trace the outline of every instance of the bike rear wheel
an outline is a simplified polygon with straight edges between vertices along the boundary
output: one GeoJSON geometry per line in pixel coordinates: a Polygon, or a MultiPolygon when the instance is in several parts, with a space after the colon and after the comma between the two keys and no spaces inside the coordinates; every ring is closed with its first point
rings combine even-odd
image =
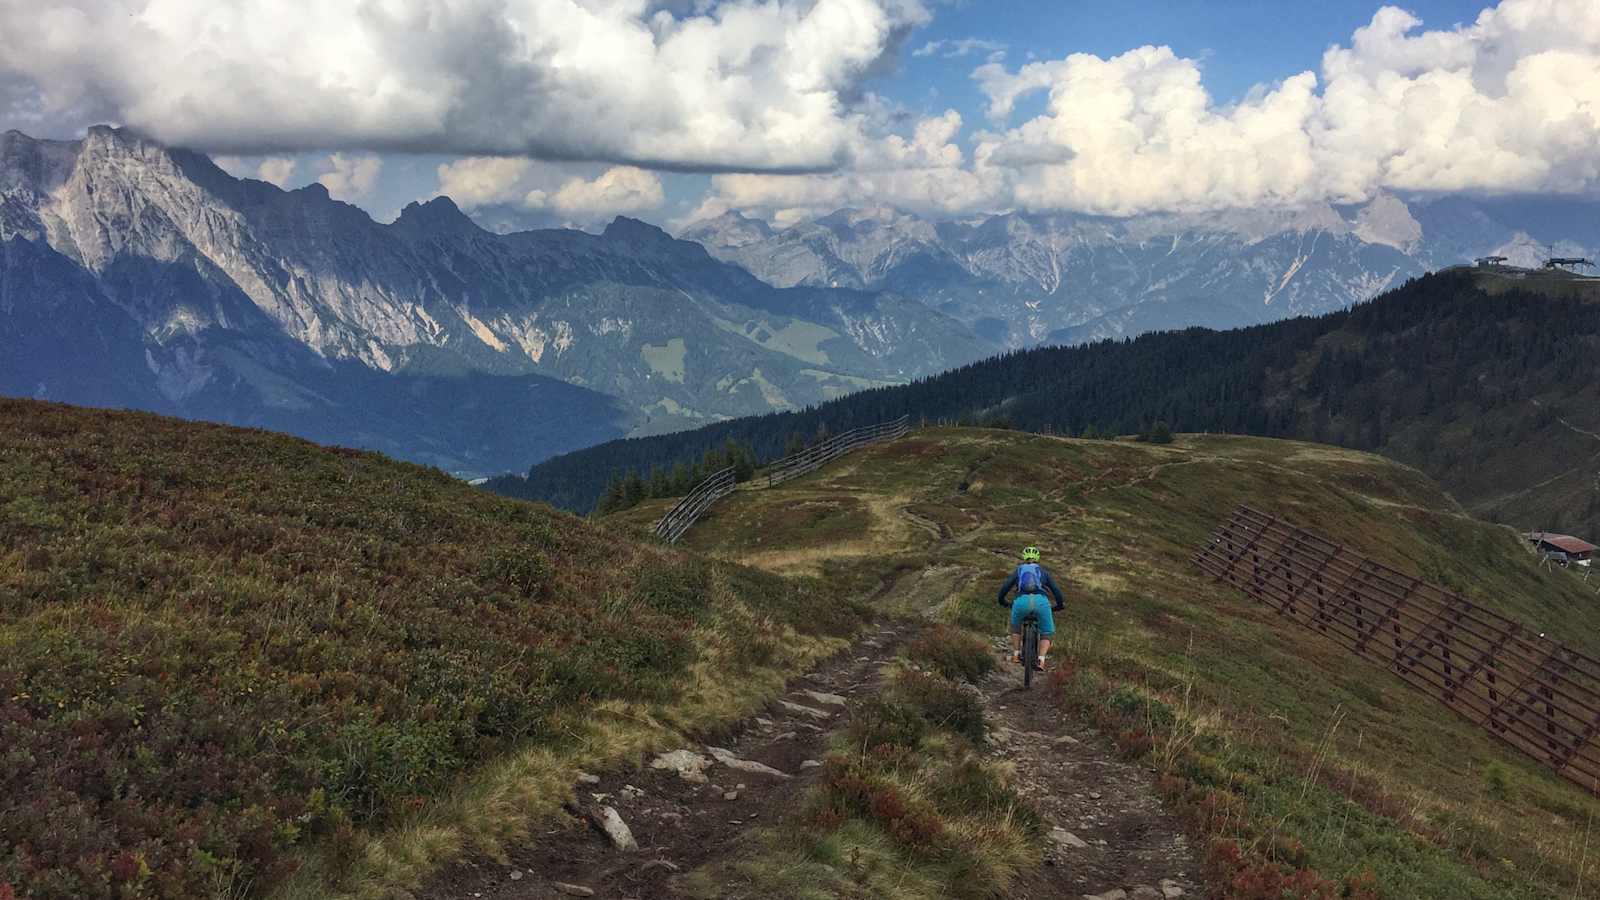
{"type": "Polygon", "coordinates": [[[1024,623],[1022,637],[1022,658],[1024,674],[1024,688],[1030,688],[1038,658],[1039,640],[1039,634],[1037,626],[1031,622],[1024,623]]]}

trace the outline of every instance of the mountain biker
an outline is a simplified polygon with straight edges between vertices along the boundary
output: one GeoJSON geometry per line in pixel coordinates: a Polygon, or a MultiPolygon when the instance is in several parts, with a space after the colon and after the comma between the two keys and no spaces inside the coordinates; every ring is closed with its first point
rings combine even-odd
{"type": "Polygon", "coordinates": [[[1039,622],[1039,657],[1035,664],[1042,672],[1054,630],[1053,613],[1064,609],[1062,594],[1051,576],[1040,564],[1040,550],[1035,546],[1027,546],[1021,552],[1022,562],[1002,587],[997,597],[997,604],[1003,607],[1007,605],[1007,595],[1015,587],[1019,594],[1011,605],[1010,626],[1010,639],[1013,650],[1013,663],[1021,663],[1021,621],[1028,612],[1036,612],[1039,622]],[[1044,593],[1047,589],[1052,596],[1053,603],[1046,606],[1044,593]]]}

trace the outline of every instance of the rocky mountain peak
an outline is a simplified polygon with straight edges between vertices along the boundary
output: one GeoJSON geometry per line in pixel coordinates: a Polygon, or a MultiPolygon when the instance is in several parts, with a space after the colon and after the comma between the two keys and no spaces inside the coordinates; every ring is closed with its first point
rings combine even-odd
{"type": "Polygon", "coordinates": [[[659,227],[637,219],[619,215],[603,230],[602,237],[611,240],[619,240],[640,241],[656,243],[669,242],[674,240],[669,234],[659,227]]]}
{"type": "Polygon", "coordinates": [[[1423,227],[1411,214],[1406,204],[1398,198],[1388,193],[1378,193],[1357,215],[1353,232],[1366,243],[1388,245],[1408,253],[1423,236],[1423,227]]]}
{"type": "Polygon", "coordinates": [[[709,255],[701,244],[690,241],[676,239],[659,227],[637,219],[619,215],[602,231],[601,240],[612,249],[641,259],[670,257],[686,261],[696,262],[710,259],[709,255]]]}
{"type": "Polygon", "coordinates": [[[423,202],[407,203],[394,225],[424,233],[453,232],[477,232],[482,230],[448,197],[442,195],[423,202]]]}
{"type": "Polygon", "coordinates": [[[730,210],[720,215],[691,223],[680,234],[681,238],[713,246],[735,248],[766,240],[774,234],[773,229],[762,219],[748,217],[736,210],[730,210]]]}

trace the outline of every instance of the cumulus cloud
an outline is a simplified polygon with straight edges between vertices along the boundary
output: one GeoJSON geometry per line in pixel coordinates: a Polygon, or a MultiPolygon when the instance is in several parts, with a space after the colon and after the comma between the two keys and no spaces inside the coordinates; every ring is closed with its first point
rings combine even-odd
{"type": "Polygon", "coordinates": [[[534,168],[534,162],[526,158],[506,157],[468,157],[438,166],[437,171],[439,179],[438,193],[449,197],[460,206],[470,208],[514,201],[525,195],[529,189],[523,185],[534,168]]]}
{"type": "Polygon", "coordinates": [[[236,177],[245,178],[255,178],[275,185],[280,188],[286,188],[292,179],[297,168],[297,161],[291,157],[270,157],[255,161],[236,156],[217,156],[212,159],[217,165],[236,177]]]}
{"type": "Polygon", "coordinates": [[[1047,85],[1050,95],[1046,112],[1006,132],[980,138],[974,154],[979,164],[1009,168],[1012,202],[1027,208],[1063,208],[1124,215],[1154,208],[1228,207],[1259,204],[1295,204],[1317,199],[1319,174],[1309,125],[1317,107],[1316,76],[1304,72],[1229,109],[1216,109],[1202,84],[1196,62],[1175,56],[1169,48],[1143,47],[1110,59],[1077,53],[1064,60],[1029,64],[1010,77],[979,70],[991,100],[991,115],[1005,115],[1016,98],[1047,85]],[[1048,163],[1052,151],[1063,159],[1048,163]]]}
{"type": "Polygon", "coordinates": [[[719,3],[652,3],[645,0],[462,0],[447,4],[424,0],[351,3],[287,0],[265,5],[238,0],[81,0],[52,4],[0,0],[0,77],[28,79],[42,109],[95,109],[166,142],[243,155],[312,150],[418,151],[602,161],[684,169],[775,171],[831,168],[841,163],[852,126],[845,108],[858,82],[930,15],[919,0],[725,0],[719,3]]]}
{"type": "Polygon", "coordinates": [[[294,175],[297,167],[296,159],[290,157],[270,157],[263,160],[257,168],[257,176],[262,180],[283,188],[287,187],[294,175]]]}
{"type": "Polygon", "coordinates": [[[1600,177],[1600,4],[1575,0],[1506,0],[1464,27],[1427,31],[1413,14],[1385,6],[1343,46],[1332,47],[1323,57],[1320,83],[1312,71],[1297,74],[1230,107],[1216,106],[1201,85],[1199,66],[1162,48],[1141,48],[1108,60],[1082,54],[1027,65],[1013,73],[988,65],[975,72],[996,120],[1008,119],[1017,98],[1038,89],[1050,92],[1046,114],[981,141],[974,155],[996,163],[1011,147],[1054,145],[1071,152],[1071,159],[1016,182],[1013,197],[1022,206],[1124,213],[1149,209],[1364,200],[1383,190],[1575,191],[1596,187],[1600,177]]]}
{"type": "Polygon", "coordinates": [[[331,169],[316,180],[325,187],[333,198],[348,202],[355,202],[369,195],[375,186],[383,164],[381,158],[374,155],[354,156],[336,152],[327,158],[326,163],[331,169]]]}
{"type": "MultiPolygon", "coordinates": [[[[849,171],[818,175],[717,177],[703,214],[743,204],[775,216],[869,197],[914,210],[950,212],[1018,208],[1124,215],[1157,210],[1196,210],[1368,200],[1383,191],[1579,191],[1600,189],[1600,4],[1587,0],[1504,0],[1462,27],[1428,30],[1414,15],[1384,6],[1344,45],[1327,50],[1319,67],[1258,87],[1236,104],[1220,104],[1204,89],[1200,64],[1165,47],[1145,46],[1108,58],[1083,53],[1030,62],[1012,70],[997,62],[978,66],[971,75],[986,97],[990,128],[973,134],[971,154],[956,164],[960,146],[891,135],[857,139],[849,171]],[[1045,112],[1023,122],[1012,122],[1020,98],[1046,92],[1045,112]]],[[[917,51],[940,52],[937,41],[917,51]]]]}
{"type": "Polygon", "coordinates": [[[631,166],[620,166],[609,169],[593,180],[570,179],[551,195],[541,190],[530,192],[523,202],[530,207],[548,206],[577,218],[614,215],[618,213],[637,212],[659,207],[664,202],[664,193],[660,179],[653,173],[631,166]]]}
{"type": "Polygon", "coordinates": [[[563,166],[543,164],[524,158],[499,158],[471,157],[438,166],[439,194],[447,195],[466,209],[508,204],[526,210],[552,213],[551,221],[590,223],[625,213],[636,213],[661,207],[665,199],[663,186],[657,174],[632,166],[609,167],[591,179],[569,173],[563,166]]]}
{"type": "Polygon", "coordinates": [[[918,120],[907,135],[890,134],[874,139],[861,138],[853,150],[856,163],[850,170],[816,175],[769,175],[746,173],[713,176],[711,194],[681,224],[735,209],[769,213],[776,221],[786,222],[818,215],[845,206],[884,204],[916,212],[949,214],[993,208],[1004,191],[993,168],[971,166],[956,139],[962,127],[962,117],[953,109],[918,120]]]}

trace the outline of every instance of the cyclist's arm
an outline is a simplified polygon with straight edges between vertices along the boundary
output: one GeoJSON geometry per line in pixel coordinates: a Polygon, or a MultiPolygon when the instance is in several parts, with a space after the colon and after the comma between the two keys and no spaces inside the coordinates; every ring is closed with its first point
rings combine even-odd
{"type": "Polygon", "coordinates": [[[1017,577],[1014,572],[1004,584],[997,595],[997,605],[1006,606],[1006,597],[1017,584],[1017,577]]]}
{"type": "Polygon", "coordinates": [[[1043,577],[1043,584],[1053,597],[1053,610],[1058,611],[1064,609],[1064,601],[1063,596],[1058,586],[1048,572],[1044,572],[1043,577]]]}

